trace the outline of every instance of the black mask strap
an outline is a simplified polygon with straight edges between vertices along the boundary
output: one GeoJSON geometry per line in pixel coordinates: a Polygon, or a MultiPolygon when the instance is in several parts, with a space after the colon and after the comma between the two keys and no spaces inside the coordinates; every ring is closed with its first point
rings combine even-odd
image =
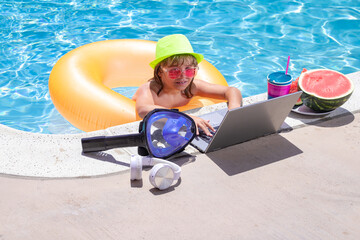
{"type": "MultiPolygon", "coordinates": [[[[148,150],[144,147],[140,147],[139,145],[138,150],[138,154],[141,156],[148,156],[149,154],[148,150]]],[[[140,134],[143,130],[144,132],[144,121],[141,121],[139,125],[139,129],[138,130],[140,134]]]]}

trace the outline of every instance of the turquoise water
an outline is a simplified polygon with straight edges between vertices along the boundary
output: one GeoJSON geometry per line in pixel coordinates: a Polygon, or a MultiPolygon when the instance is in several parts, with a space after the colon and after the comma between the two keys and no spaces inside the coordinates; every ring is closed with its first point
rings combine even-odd
{"type": "MultiPolygon", "coordinates": [[[[101,40],[116,39],[141,39],[156,40],[168,34],[181,33],[186,35],[192,43],[195,51],[204,54],[206,59],[218,68],[226,78],[229,84],[240,89],[245,97],[266,92],[266,76],[273,71],[285,71],[287,56],[292,56],[288,72],[295,78],[299,75],[302,69],[329,68],[346,74],[360,70],[360,9],[358,1],[226,1],[215,0],[191,1],[160,0],[156,1],[82,1],[78,0],[57,2],[48,0],[26,1],[16,1],[0,0],[1,13],[0,18],[0,41],[1,45],[0,60],[0,123],[24,131],[44,133],[72,133],[81,132],[65,121],[54,107],[51,101],[48,90],[48,80],[51,69],[59,58],[69,51],[85,44],[101,40]]],[[[131,98],[136,88],[116,89],[131,98]]]]}

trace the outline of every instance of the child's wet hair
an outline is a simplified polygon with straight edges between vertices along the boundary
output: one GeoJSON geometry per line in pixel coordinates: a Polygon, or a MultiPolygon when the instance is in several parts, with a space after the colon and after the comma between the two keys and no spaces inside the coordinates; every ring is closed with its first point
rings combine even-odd
{"type": "MultiPolygon", "coordinates": [[[[162,67],[179,67],[185,65],[190,65],[196,67],[198,66],[198,63],[195,57],[190,54],[182,54],[178,55],[174,55],[170,57],[167,58],[158,64],[154,69],[154,80],[160,87],[157,93],[157,95],[159,95],[163,88],[163,84],[158,74],[159,69],[162,67]]],[[[184,94],[185,94],[187,98],[191,98],[193,95],[191,91],[192,86],[194,78],[193,78],[187,88],[184,90],[184,94]]]]}

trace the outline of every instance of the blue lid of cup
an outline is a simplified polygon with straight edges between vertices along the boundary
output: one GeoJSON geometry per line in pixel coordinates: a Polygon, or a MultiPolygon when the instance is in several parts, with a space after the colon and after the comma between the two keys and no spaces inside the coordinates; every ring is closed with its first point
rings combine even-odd
{"type": "Polygon", "coordinates": [[[281,71],[279,72],[275,72],[268,75],[268,81],[273,84],[282,85],[286,85],[292,82],[292,78],[291,75],[287,74],[284,74],[286,73],[281,71]]]}

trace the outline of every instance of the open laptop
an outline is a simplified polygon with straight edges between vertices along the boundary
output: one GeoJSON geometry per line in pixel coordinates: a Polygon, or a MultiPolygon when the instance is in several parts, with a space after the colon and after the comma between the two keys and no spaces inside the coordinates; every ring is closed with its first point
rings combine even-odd
{"type": "Polygon", "coordinates": [[[278,132],[285,119],[300,96],[302,92],[297,92],[260,102],[243,106],[232,110],[224,109],[205,114],[200,117],[206,120],[210,120],[210,123],[216,130],[212,137],[208,137],[204,133],[200,131],[200,135],[195,137],[191,143],[195,148],[204,153],[213,151],[254,139],[260,137],[278,132]]]}

